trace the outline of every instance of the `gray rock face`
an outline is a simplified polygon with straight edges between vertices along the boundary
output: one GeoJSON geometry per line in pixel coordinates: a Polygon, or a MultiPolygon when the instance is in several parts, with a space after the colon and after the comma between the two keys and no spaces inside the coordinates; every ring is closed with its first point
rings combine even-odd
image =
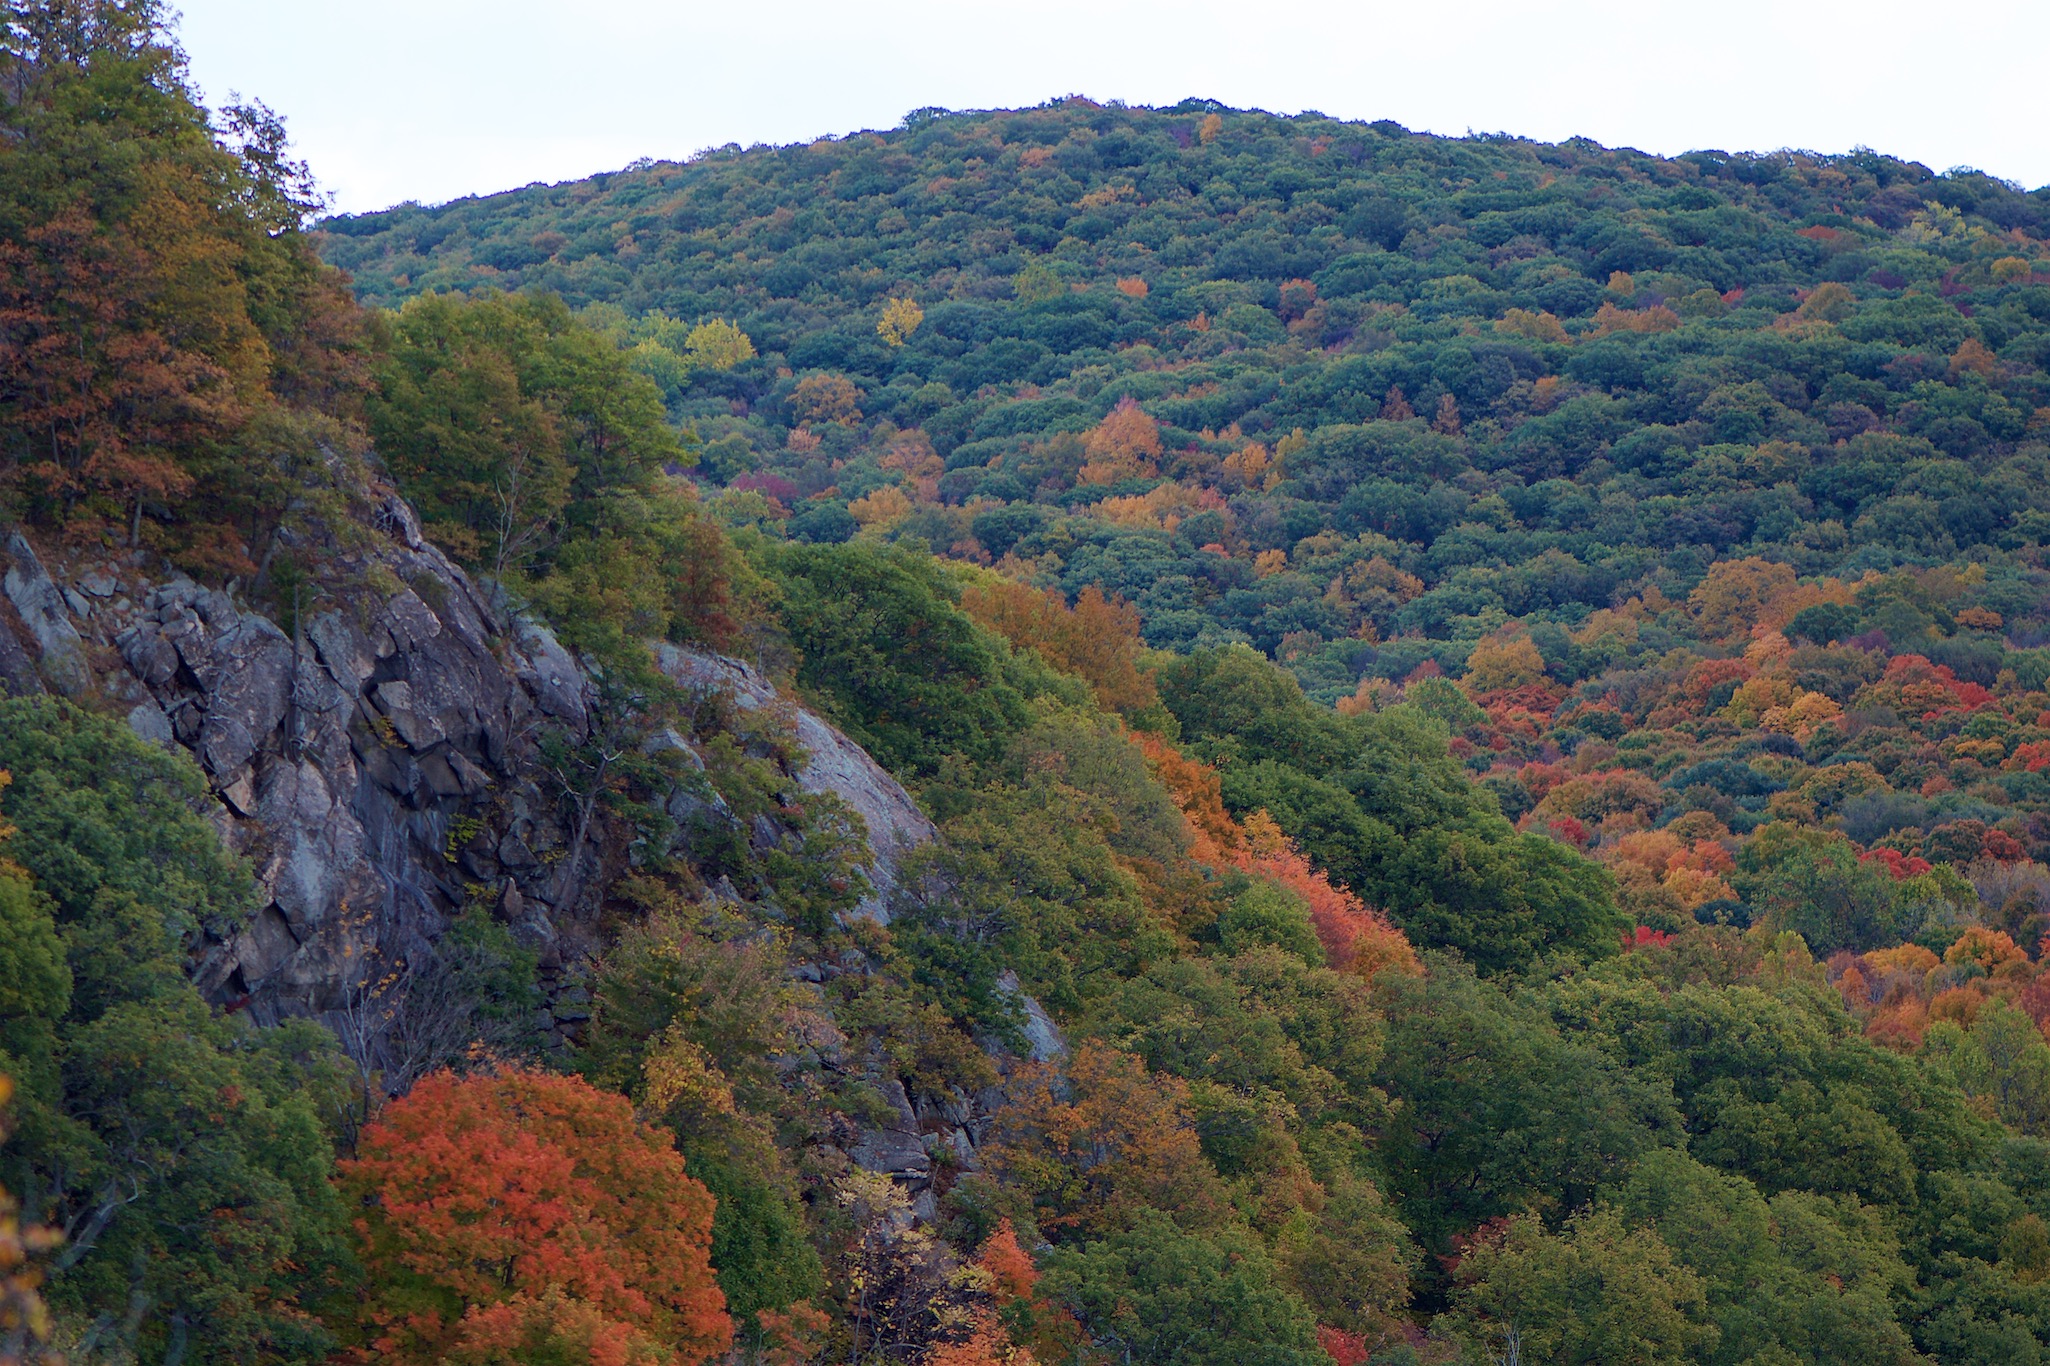
{"type": "Polygon", "coordinates": [[[892,1079],[883,1083],[879,1089],[895,1116],[878,1126],[864,1128],[848,1151],[849,1159],[866,1170],[916,1181],[931,1175],[931,1161],[918,1118],[900,1081],[892,1079]]]}
{"type": "Polygon", "coordinates": [[[1034,1063],[1047,1063],[1066,1056],[1068,1049],[1063,1034],[1035,997],[1021,994],[1019,980],[1015,972],[1007,969],[997,979],[998,990],[1008,996],[1018,996],[1025,1018],[1021,1029],[1028,1049],[1027,1058],[1034,1063]]]}
{"type": "Polygon", "coordinates": [[[268,901],[230,943],[208,946],[198,969],[199,985],[215,999],[242,1004],[257,1018],[344,1012],[366,977],[414,961],[443,931],[474,881],[506,882],[542,936],[575,907],[552,907],[543,853],[564,843],[552,802],[526,764],[535,733],[552,717],[583,730],[583,674],[549,634],[494,607],[462,571],[421,540],[403,505],[390,502],[381,518],[392,536],[365,554],[337,557],[335,583],[294,635],[223,593],[175,576],[152,583],[122,566],[88,565],[67,593],[17,528],[4,537],[6,613],[0,613],[0,688],[19,693],[50,687],[77,698],[114,700],[143,738],[190,751],[220,799],[219,823],[229,844],[251,860],[268,901]],[[505,840],[525,857],[451,857],[452,835],[504,818],[520,827],[505,840]],[[90,658],[120,663],[92,672],[90,658]]]}
{"type": "MultiPolygon", "coordinates": [[[[72,608],[20,530],[12,528],[0,544],[0,555],[4,555],[4,572],[0,572],[0,591],[26,629],[39,660],[41,678],[69,697],[82,697],[91,684],[91,672],[83,653],[81,636],[72,620],[72,608]]],[[[18,640],[11,651],[0,655],[0,673],[20,673],[19,661],[27,655],[18,640]]]]}
{"type": "MultiPolygon", "coordinates": [[[[199,983],[214,999],[242,1003],[260,1019],[343,1011],[368,975],[419,959],[480,882],[519,932],[546,945],[575,930],[591,878],[559,875],[569,835],[558,795],[544,788],[533,745],[549,726],[580,739],[588,727],[592,692],[581,666],[544,626],[513,613],[421,538],[409,508],[390,499],[377,517],[386,537],[366,553],[336,557],[332,584],[291,633],[225,594],[176,575],[152,582],[128,565],[86,564],[69,591],[17,528],[0,539],[6,569],[0,619],[0,688],[113,700],[144,739],[188,749],[213,785],[227,842],[251,859],[269,901],[231,943],[208,947],[199,983]]],[[[740,660],[662,646],[661,665],[685,687],[726,692],[741,709],[785,708],[807,758],[796,779],[807,792],[835,792],[863,817],[869,836],[872,892],[859,911],[881,919],[902,858],[936,832],[905,790],[841,732],[781,696],[740,660]]],[[[723,804],[700,783],[681,783],[668,805],[679,821],[724,818],[723,804]]],[[[683,772],[703,767],[684,736],[659,731],[648,744],[678,750],[683,772]]],[[[749,834],[765,847],[781,837],[770,824],[749,834]]]]}
{"type": "MultiPolygon", "coordinates": [[[[909,853],[935,838],[937,831],[908,792],[863,750],[834,727],[805,708],[793,708],[795,736],[807,759],[796,777],[805,792],[837,794],[864,819],[871,859],[864,869],[873,890],[856,908],[857,913],[887,924],[889,899],[896,887],[898,870],[909,853]]],[[[705,692],[723,692],[741,709],[754,710],[786,704],[770,683],[748,664],[727,657],[665,645],[658,651],[658,662],[667,675],[682,686],[705,692]]]]}

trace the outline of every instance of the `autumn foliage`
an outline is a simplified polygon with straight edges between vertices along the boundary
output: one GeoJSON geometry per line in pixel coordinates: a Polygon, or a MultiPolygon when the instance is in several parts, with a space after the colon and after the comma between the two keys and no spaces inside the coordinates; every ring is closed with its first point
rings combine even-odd
{"type": "Polygon", "coordinates": [[[1331,967],[1371,979],[1385,968],[1413,974],[1422,971],[1414,951],[1402,931],[1310,862],[1265,811],[1253,812],[1241,823],[1224,809],[1217,771],[1185,756],[1156,735],[1141,734],[1136,738],[1158,777],[1187,818],[1192,840],[1192,858],[1218,868],[1233,868],[1278,884],[1302,898],[1331,967]]]}
{"type": "Polygon", "coordinates": [[[574,1078],[511,1070],[466,1079],[443,1073],[427,1077],[362,1133],[358,1158],[341,1165],[345,1189],[363,1208],[356,1225],[370,1279],[358,1360],[421,1364],[446,1360],[559,1360],[601,1366],[695,1366],[728,1348],[733,1330],[708,1259],[714,1201],[687,1173],[666,1132],[638,1122],[628,1101],[574,1078]]]}
{"type": "Polygon", "coordinates": [[[1149,674],[1140,663],[1139,613],[1127,603],[1109,598],[1094,584],[1084,589],[1070,607],[1057,590],[1042,590],[994,577],[969,585],[962,594],[961,607],[979,623],[1010,640],[1013,645],[1037,650],[1054,667],[1088,681],[1104,709],[1132,716],[1158,706],[1160,698],[1149,674]]]}
{"type": "Polygon", "coordinates": [[[1086,443],[1087,460],[1078,477],[1083,484],[1112,484],[1124,479],[1154,476],[1163,449],[1157,422],[1129,398],[1121,401],[1089,434],[1086,443]]]}
{"type": "Polygon", "coordinates": [[[990,1165],[1011,1187],[1028,1194],[1040,1211],[1041,1226],[1089,1235],[1120,1227],[1146,1208],[1166,1208],[1198,1220],[1215,1220],[1223,1215],[1224,1195],[1203,1156],[1189,1110],[1187,1083],[1176,1077],[1150,1073],[1139,1058],[1099,1044],[1084,1043],[1062,1067],[1044,1063],[1025,1069],[1014,1083],[990,1150],[990,1165]]]}

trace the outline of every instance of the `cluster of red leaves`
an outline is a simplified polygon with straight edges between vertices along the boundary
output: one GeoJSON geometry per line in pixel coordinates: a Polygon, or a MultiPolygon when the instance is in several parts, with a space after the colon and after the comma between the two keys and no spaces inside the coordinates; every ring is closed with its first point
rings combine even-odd
{"type": "Polygon", "coordinates": [[[977,1266],[987,1277],[988,1304],[972,1313],[966,1340],[936,1345],[927,1355],[926,1366],[1032,1366],[1039,1361],[1070,1361],[1085,1355],[1089,1337],[1069,1310],[1037,1293],[1038,1271],[1018,1241],[1010,1219],[1003,1219],[978,1253],[977,1266]]]}
{"type": "Polygon", "coordinates": [[[1880,703],[1894,707],[1901,715],[1913,715],[1927,721],[1950,711],[1974,711],[1993,703],[1996,696],[1984,686],[1957,678],[1950,666],[1935,665],[1923,655],[1905,654],[1891,658],[1880,680],[1860,691],[1855,701],[1862,705],[1880,703]]]}
{"type": "Polygon", "coordinates": [[[2035,741],[2018,746],[2002,767],[2006,769],[2036,773],[2050,767],[2050,741],[2035,741]]]}
{"type": "Polygon", "coordinates": [[[733,1329],[708,1259],[714,1199],[688,1174],[668,1132],[638,1122],[628,1101],[572,1077],[508,1070],[460,1079],[446,1072],[427,1077],[362,1132],[358,1157],[340,1165],[345,1190],[365,1211],[356,1223],[371,1288],[363,1316],[373,1336],[353,1357],[408,1366],[454,1360],[532,1359],[552,1354],[598,1366],[696,1366],[729,1348],[733,1329]]]}
{"type": "Polygon", "coordinates": [[[1359,1334],[1325,1325],[1318,1325],[1316,1329],[1319,1346],[1336,1366],[1363,1366],[1370,1354],[1365,1339],[1359,1334]]]}
{"type": "Polygon", "coordinates": [[[1623,936],[1621,945],[1626,952],[1640,948],[1658,948],[1666,946],[1675,937],[1670,933],[1661,931],[1642,925],[1637,925],[1632,932],[1623,936]]]}
{"type": "Polygon", "coordinates": [[[1884,866],[1894,879],[1904,881],[1931,872],[1932,864],[1921,857],[1905,854],[1893,848],[1879,847],[1860,855],[1860,862],[1875,862],[1884,866]]]}
{"type": "Polygon", "coordinates": [[[1530,762],[1523,765],[1517,774],[1534,800],[1542,800],[1552,789],[1573,776],[1571,770],[1563,763],[1530,762]]]}
{"type": "Polygon", "coordinates": [[[1583,822],[1573,816],[1563,816],[1554,819],[1548,823],[1547,828],[1562,841],[1584,849],[1590,841],[1590,833],[1583,822]]]}

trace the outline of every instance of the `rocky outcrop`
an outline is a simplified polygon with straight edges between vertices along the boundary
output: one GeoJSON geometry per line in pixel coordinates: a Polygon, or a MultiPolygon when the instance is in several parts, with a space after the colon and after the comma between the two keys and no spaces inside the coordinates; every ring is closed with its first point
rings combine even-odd
{"type": "MultiPolygon", "coordinates": [[[[541,736],[586,737],[599,702],[588,673],[545,626],[513,611],[422,539],[405,504],[390,498],[379,511],[377,534],[319,548],[320,578],[285,622],[142,557],[46,558],[18,528],[0,533],[0,693],[51,691],[120,715],[145,739],[189,752],[212,785],[223,839],[252,863],[264,903],[228,940],[203,945],[194,974],[211,1000],[265,1022],[300,1014],[325,1018],[351,1049],[381,1065],[374,1030],[461,909],[480,898],[539,951],[549,998],[533,1025],[574,1041],[592,1009],[576,967],[597,945],[596,891],[633,856],[625,840],[589,839],[573,852],[573,807],[538,760],[541,736]]],[[[907,791],[857,745],[739,659],[662,645],[656,662],[676,684],[744,713],[761,713],[797,741],[787,775],[807,793],[832,793],[862,817],[870,892],[852,913],[884,922],[906,857],[938,833],[907,791]]],[[[903,1184],[916,1219],[931,1220],[952,1174],[979,1169],[979,1149],[1003,1089],[913,1101],[885,1058],[840,1056],[833,1042],[833,1068],[873,1085],[888,1115],[864,1124],[841,1118],[845,1160],[903,1184]]],[[[658,729],[645,745],[677,751],[680,780],[668,803],[686,856],[694,820],[735,820],[694,771],[705,768],[692,737],[658,729]]],[[[1008,973],[998,985],[1020,999],[1025,1056],[988,1041],[1001,1073],[1066,1052],[1058,1028],[1008,973]]],[[[849,949],[841,962],[791,965],[799,982],[866,970],[863,954],[849,949]]],[[[740,832],[757,846],[783,837],[768,827],[740,832]]],[[[720,878],[711,894],[740,899],[720,878]]]]}
{"type": "MultiPolygon", "coordinates": [[[[592,891],[625,856],[593,839],[563,868],[572,839],[562,797],[535,758],[538,738],[551,729],[573,741],[585,735],[595,698],[585,670],[543,625],[513,612],[421,538],[411,511],[394,497],[379,512],[383,532],[365,549],[325,548],[321,580],[290,629],[225,592],[155,568],[145,557],[49,564],[17,528],[0,537],[0,690],[48,690],[124,714],[143,737],[190,751],[214,789],[223,837],[254,865],[266,902],[230,942],[208,945],[196,972],[203,991],[264,1021],[294,1014],[346,1016],[374,978],[422,960],[463,906],[482,894],[543,956],[544,972],[559,975],[592,947],[592,891]]],[[[661,663],[685,687],[727,693],[741,709],[777,708],[789,717],[808,762],[793,775],[808,792],[836,792],[864,817],[873,848],[865,913],[881,917],[901,857],[935,833],[906,791],[851,741],[737,660],[663,646],[661,663]]],[[[581,1017],[574,1002],[554,1016],[572,1034],[581,1017]]],[[[695,764],[688,740],[667,736],[695,764]]]]}
{"type": "MultiPolygon", "coordinates": [[[[908,793],[870,755],[832,725],[799,706],[792,713],[795,738],[805,757],[795,776],[806,793],[835,793],[862,817],[871,858],[864,870],[872,890],[857,906],[857,913],[887,923],[888,907],[904,857],[936,836],[936,829],[908,793]]],[[[740,708],[753,711],[788,704],[754,668],[736,659],[664,645],[658,651],[658,664],[675,683],[694,690],[723,692],[740,708]]]]}
{"type": "MultiPolygon", "coordinates": [[[[533,850],[559,843],[547,799],[522,763],[541,725],[582,726],[581,677],[541,627],[512,623],[462,571],[420,538],[409,510],[392,499],[382,519],[394,532],[365,551],[337,555],[292,633],[230,595],[175,574],[157,574],[143,557],[75,566],[54,576],[18,529],[6,538],[5,595],[18,622],[1,620],[0,677],[11,692],[47,687],[78,700],[123,711],[139,735],[190,751],[218,796],[223,837],[252,862],[267,901],[230,943],[209,945],[197,971],[202,990],[262,1018],[344,1011],[365,980],[419,959],[470,894],[477,877],[452,846],[487,807],[526,827],[533,850]]],[[[547,910],[539,856],[490,869],[547,910]]],[[[554,932],[545,913],[523,927],[547,940],[554,932]]]]}

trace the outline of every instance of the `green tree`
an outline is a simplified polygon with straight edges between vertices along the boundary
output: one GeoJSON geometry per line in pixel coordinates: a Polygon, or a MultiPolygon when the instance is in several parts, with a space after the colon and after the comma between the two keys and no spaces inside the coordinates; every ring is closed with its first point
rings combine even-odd
{"type": "Polygon", "coordinates": [[[1786,1193],[1768,1202],[1747,1179],[1712,1170],[1676,1149],[1649,1154],[1617,1193],[1617,1210],[1634,1225],[1652,1228],[1683,1264],[1700,1276],[1719,1336],[1704,1361],[1732,1364],[1767,1359],[1776,1351],[1793,1360],[1905,1363],[1917,1360],[1912,1341],[1896,1317],[1896,1299],[1914,1279],[1883,1219],[1870,1207],[1803,1193],[1786,1193]]]}
{"type": "MultiPolygon", "coordinates": [[[[1448,752],[1446,729],[1417,702],[1345,718],[1311,704],[1293,678],[1246,647],[1234,646],[1166,662],[1158,674],[1162,697],[1194,750],[1222,769],[1222,796],[1234,813],[1265,808],[1317,863],[1369,902],[1385,907],[1393,921],[1419,944],[1455,948],[1486,973],[1517,968],[1539,952],[1560,948],[1590,959],[1613,953],[1622,924],[1607,871],[1550,839],[1514,833],[1486,791],[1471,783],[1448,752]]],[[[1450,698],[1472,707],[1447,684],[1450,698]]]]}
{"type": "Polygon", "coordinates": [[[1658,1366],[1686,1362],[1694,1348],[1713,1344],[1716,1330],[1702,1321],[1706,1302],[1702,1279],[1678,1261],[1655,1232],[1629,1229],[1614,1211],[1601,1209],[1574,1218],[1557,1234],[1549,1233],[1534,1215],[1515,1216],[1476,1235],[1459,1260],[1453,1309],[1437,1322],[1474,1363],[1512,1362],[1564,1366],[1658,1366]]]}
{"type": "Polygon", "coordinates": [[[412,301],[388,319],[386,352],[368,411],[370,430],[382,455],[420,509],[431,532],[462,559],[498,575],[548,563],[562,540],[576,532],[590,533],[607,522],[607,499],[652,490],[665,465],[687,462],[688,454],[664,418],[660,395],[609,340],[578,321],[555,296],[429,296],[412,301]]]}
{"type": "Polygon", "coordinates": [[[1164,1212],[1146,1211],[1131,1230],[1052,1256],[1042,1283],[1043,1292],[1073,1308],[1096,1339],[1127,1360],[1148,1365],[1223,1366],[1227,1363],[1249,1363],[1253,1366],[1316,1366],[1325,1359],[1316,1342],[1312,1317],[1304,1304],[1279,1283],[1269,1255],[1256,1237],[1237,1227],[1207,1235],[1183,1231],[1164,1212]]]}
{"type": "Polygon", "coordinates": [[[1894,942],[1896,899],[1892,881],[1880,866],[1859,861],[1856,849],[1840,834],[1777,822],[1764,828],[1744,847],[1738,866],[1737,889],[1753,905],[1757,919],[1774,927],[1799,933],[1813,952],[1825,955],[1842,949],[1861,950],[1894,942]]]}
{"type": "Polygon", "coordinates": [[[1379,1148],[1389,1190],[1427,1251],[1443,1252],[1458,1232],[1540,1201],[1571,1209],[1580,1206],[1645,1152],[1680,1141],[1679,1117],[1669,1086],[1655,1069],[1630,1069],[1596,1040],[1560,1031],[1529,999],[1512,997],[1460,964],[1438,961],[1424,980],[1384,974],[1377,982],[1377,1001],[1389,1023],[1377,1080],[1396,1104],[1379,1148]]]}
{"type": "Polygon", "coordinates": [[[1031,719],[1027,698],[1053,685],[1051,672],[1018,662],[1001,639],[977,626],[957,607],[958,589],[934,560],[905,549],[853,544],[844,546],[775,546],[765,552],[766,567],[782,591],[781,619],[799,653],[798,682],[825,700],[833,719],[891,771],[908,777],[930,778],[949,754],[984,763],[995,759],[1031,719]]]}
{"type": "Polygon", "coordinates": [[[823,1288],[823,1267],[807,1235],[795,1171],[775,1142],[776,1127],[801,1119],[781,1084],[776,1062],[800,1047],[791,1026],[812,1004],[788,979],[780,943],[742,935],[743,926],[664,903],[620,935],[601,965],[596,984],[594,1018],[581,1057],[585,1070],[597,1083],[626,1094],[670,1128],[691,1172],[717,1198],[709,1256],[731,1311],[744,1326],[762,1312],[816,1297],[823,1288]]]}
{"type": "Polygon", "coordinates": [[[0,1158],[30,1217],[61,1229],[66,1244],[53,1263],[49,1299],[69,1329],[110,1350],[215,1362],[313,1361],[325,1355],[329,1340],[310,1308],[349,1274],[341,1206],[329,1182],[333,1155],[318,1110],[339,1095],[341,1070],[331,1036],[304,1022],[261,1031],[212,1015],[182,971],[202,932],[229,933],[252,902],[249,872],[225,853],[201,810],[206,788],[191,761],[142,742],[124,725],[49,699],[0,700],[0,766],[14,775],[5,792],[5,818],[20,829],[5,849],[31,879],[0,872],[10,987],[0,998],[0,1069],[19,1078],[17,1138],[0,1158]]]}

